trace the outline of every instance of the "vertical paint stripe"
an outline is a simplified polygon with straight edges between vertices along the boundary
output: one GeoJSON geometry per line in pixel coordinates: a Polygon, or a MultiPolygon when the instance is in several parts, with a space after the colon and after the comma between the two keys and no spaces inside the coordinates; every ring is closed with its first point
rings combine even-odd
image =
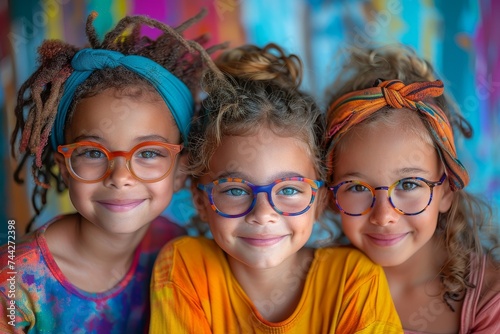
{"type": "Polygon", "coordinates": [[[128,1],[122,0],[114,0],[112,16],[113,16],[113,22],[115,23],[117,22],[124,17],[125,17],[130,9],[128,1]]]}
{"type": "Polygon", "coordinates": [[[47,16],[48,20],[46,35],[46,38],[51,39],[64,39],[63,32],[64,30],[62,20],[62,6],[54,0],[44,0],[43,2],[47,16]]]}
{"type": "Polygon", "coordinates": [[[85,18],[93,10],[97,12],[98,16],[94,22],[94,26],[98,35],[102,39],[107,32],[113,28],[115,22],[112,11],[113,7],[113,0],[87,0],[87,8],[85,18]]]}
{"type": "MultiPolygon", "coordinates": [[[[161,22],[165,22],[167,10],[166,11],[167,2],[163,0],[162,1],[152,0],[138,0],[133,2],[132,8],[132,15],[146,15],[161,22]]],[[[162,33],[156,29],[143,28],[142,32],[143,34],[153,39],[158,37],[162,33]]]]}

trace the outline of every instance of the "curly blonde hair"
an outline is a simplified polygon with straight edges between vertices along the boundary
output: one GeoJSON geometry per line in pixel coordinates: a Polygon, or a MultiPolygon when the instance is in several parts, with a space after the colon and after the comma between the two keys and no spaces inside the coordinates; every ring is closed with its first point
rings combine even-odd
{"type": "MultiPolygon", "coordinates": [[[[474,256],[481,256],[486,253],[495,262],[494,252],[499,249],[498,235],[493,220],[492,209],[485,201],[463,190],[459,190],[454,193],[454,198],[448,212],[439,214],[437,228],[435,232],[447,252],[447,257],[442,266],[440,273],[443,289],[443,299],[452,310],[450,300],[463,300],[466,290],[475,288],[469,279],[471,268],[471,262],[474,256]]],[[[430,63],[417,55],[413,49],[400,45],[393,45],[372,49],[364,49],[354,48],[350,49],[350,61],[343,66],[338,77],[326,92],[331,103],[346,93],[372,87],[377,79],[388,80],[398,79],[406,83],[437,80],[437,75],[430,63]]],[[[472,129],[468,121],[462,116],[458,107],[449,94],[435,98],[432,102],[440,107],[446,114],[456,133],[457,131],[467,138],[472,137],[472,129]]],[[[358,125],[363,126],[370,123],[390,122],[391,109],[387,108],[382,112],[376,113],[358,125]]],[[[340,217],[332,212],[337,211],[333,200],[329,198],[330,210],[329,214],[340,227],[340,217]]],[[[426,142],[438,147],[430,133],[417,134],[426,142]]],[[[411,128],[411,122],[425,122],[424,118],[420,115],[413,113],[412,117],[407,117],[411,128]]],[[[341,234],[334,242],[339,243],[345,242],[345,235],[341,234]]],[[[342,138],[338,147],[337,153],[342,150],[342,138]]]]}

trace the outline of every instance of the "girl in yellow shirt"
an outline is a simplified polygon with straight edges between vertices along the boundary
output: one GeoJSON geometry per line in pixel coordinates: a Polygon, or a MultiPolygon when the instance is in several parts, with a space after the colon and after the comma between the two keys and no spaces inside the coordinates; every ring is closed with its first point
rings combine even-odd
{"type": "Polygon", "coordinates": [[[186,237],[176,239],[162,250],[155,265],[152,283],[152,306],[151,333],[401,333],[402,329],[394,308],[383,271],[360,252],[351,248],[313,249],[305,246],[311,234],[313,225],[325,207],[324,168],[321,163],[324,122],[322,114],[312,98],[298,90],[301,78],[301,62],[295,55],[287,56],[280,47],[271,44],[263,48],[248,45],[226,52],[217,60],[221,73],[210,73],[203,82],[208,94],[203,110],[191,132],[189,145],[193,198],[201,220],[207,222],[214,239],[186,237]]]}

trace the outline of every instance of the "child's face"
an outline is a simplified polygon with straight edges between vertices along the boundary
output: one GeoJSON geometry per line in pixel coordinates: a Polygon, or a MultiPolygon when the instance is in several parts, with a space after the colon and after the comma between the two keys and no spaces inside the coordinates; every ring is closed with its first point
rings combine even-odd
{"type": "MultiPolygon", "coordinates": [[[[127,168],[124,157],[116,157],[111,174],[103,180],[95,183],[83,183],[71,178],[63,161],[59,155],[58,161],[65,181],[68,186],[72,203],[82,216],[94,224],[111,233],[131,233],[138,230],[160,215],[170,202],[173,192],[182,185],[183,179],[177,170],[178,158],[174,158],[172,170],[167,177],[157,182],[149,183],[142,182],[132,176],[127,168]]],[[[66,130],[67,143],[89,141],[101,144],[109,151],[128,151],[138,144],[145,141],[156,141],[174,144],[179,144],[180,133],[165,103],[158,99],[152,100],[151,95],[139,99],[118,95],[114,89],[108,89],[98,95],[84,99],[76,106],[70,125],[66,130]]]]}
{"type": "MultiPolygon", "coordinates": [[[[367,183],[374,188],[393,185],[396,181],[409,177],[420,177],[433,182],[440,180],[444,172],[444,168],[434,147],[415,134],[403,130],[405,125],[404,121],[397,125],[389,126],[380,123],[374,126],[361,129],[355,134],[346,138],[335,165],[334,172],[335,177],[333,185],[350,180],[357,180],[367,183]]],[[[452,196],[447,179],[442,185],[434,187],[431,204],[420,214],[410,216],[398,213],[389,202],[387,189],[375,190],[375,203],[369,212],[360,216],[352,216],[341,213],[342,229],[353,245],[365,252],[373,261],[387,267],[400,265],[425,246],[435,232],[439,212],[445,212],[450,208],[452,196]]],[[[418,193],[423,200],[417,202],[425,206],[431,193],[425,186],[419,187],[410,181],[397,186],[393,192],[401,206],[407,205],[409,196],[418,193]],[[404,191],[411,190],[412,194],[404,191]]],[[[345,192],[344,198],[361,198],[366,195],[370,196],[368,189],[363,186],[349,184],[349,193],[345,192]]],[[[344,203],[353,210],[359,210],[359,200],[355,203],[344,203]]],[[[421,124],[421,131],[427,131],[421,124]]],[[[413,210],[408,205],[406,210],[413,210]]]]}
{"type": "MultiPolygon", "coordinates": [[[[316,201],[306,213],[295,216],[284,216],[276,212],[268,202],[266,193],[258,193],[254,209],[244,216],[237,218],[227,218],[219,215],[211,208],[207,194],[197,189],[194,193],[194,199],[201,217],[208,222],[215,241],[229,255],[228,259],[232,269],[247,267],[254,268],[271,268],[293,260],[295,255],[304,245],[310,237],[315,218],[316,201]]],[[[252,136],[228,136],[223,138],[222,142],[211,159],[209,168],[210,173],[200,178],[199,183],[203,185],[222,178],[241,178],[255,185],[267,185],[278,179],[298,176],[316,180],[316,172],[305,143],[295,138],[278,136],[265,127],[252,136]]],[[[224,195],[236,197],[245,195],[235,186],[232,190],[225,190],[224,195]]],[[[295,190],[288,188],[281,191],[288,195],[295,190]]],[[[273,189],[273,193],[279,193],[280,189],[273,189]]]]}

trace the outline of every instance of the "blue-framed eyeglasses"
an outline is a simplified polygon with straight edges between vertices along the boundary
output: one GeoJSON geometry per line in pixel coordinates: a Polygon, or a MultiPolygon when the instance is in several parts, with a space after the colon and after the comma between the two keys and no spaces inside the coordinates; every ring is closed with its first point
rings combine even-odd
{"type": "Polygon", "coordinates": [[[221,216],[228,218],[236,218],[244,216],[251,212],[255,205],[258,193],[266,193],[268,202],[275,211],[281,215],[288,216],[297,216],[307,212],[313,203],[318,190],[325,182],[301,177],[287,177],[276,180],[268,185],[255,185],[247,181],[240,178],[227,178],[219,179],[207,184],[198,184],[197,187],[207,193],[212,209],[221,216]]]}
{"type": "Polygon", "coordinates": [[[404,215],[417,215],[423,212],[430,204],[432,200],[434,187],[443,184],[447,174],[443,174],[440,180],[436,182],[432,182],[420,177],[408,177],[397,181],[390,186],[373,187],[365,182],[354,180],[344,181],[334,186],[329,188],[333,193],[337,207],[342,213],[352,216],[359,216],[367,214],[373,208],[376,198],[375,190],[388,190],[388,201],[396,211],[404,215]]]}

